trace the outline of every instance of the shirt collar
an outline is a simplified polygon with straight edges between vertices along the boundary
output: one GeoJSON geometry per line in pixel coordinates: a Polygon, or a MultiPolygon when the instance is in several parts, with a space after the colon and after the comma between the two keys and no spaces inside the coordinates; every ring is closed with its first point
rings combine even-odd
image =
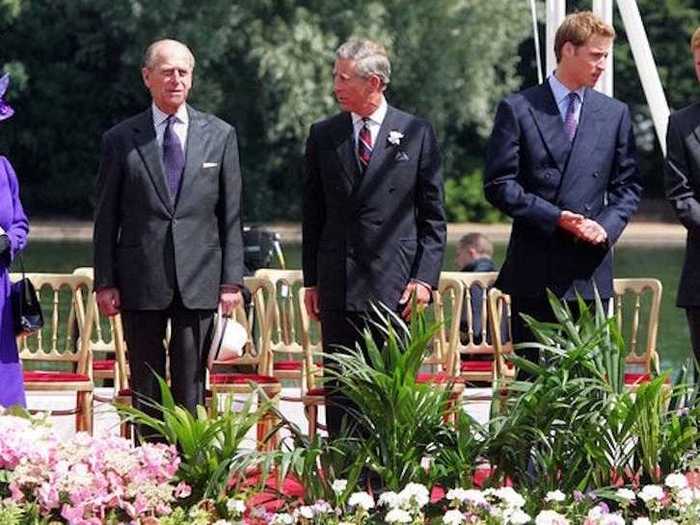
{"type": "MultiPolygon", "coordinates": [[[[169,115],[161,110],[154,102],[152,105],[153,121],[156,128],[160,125],[167,119],[169,115]]],[[[187,124],[189,119],[186,104],[182,104],[178,109],[175,114],[176,119],[180,122],[187,124]]]]}
{"type": "MultiPolygon", "coordinates": [[[[379,105],[375,111],[367,118],[374,123],[380,126],[385,118],[387,112],[388,106],[385,98],[382,95],[381,100],[379,105]]],[[[362,121],[363,117],[353,111],[351,114],[353,122],[356,125],[362,121]]]]}
{"type": "MultiPolygon", "coordinates": [[[[554,96],[557,105],[561,105],[563,101],[569,94],[572,90],[568,88],[558,79],[553,72],[548,78],[549,84],[554,96]]],[[[585,91],[585,87],[581,87],[576,90],[574,90],[579,96],[580,101],[583,101],[583,96],[585,91]]]]}

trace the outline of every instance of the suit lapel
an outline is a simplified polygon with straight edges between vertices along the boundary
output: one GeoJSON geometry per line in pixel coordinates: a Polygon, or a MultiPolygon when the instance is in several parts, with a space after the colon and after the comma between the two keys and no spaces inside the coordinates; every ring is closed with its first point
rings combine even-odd
{"type": "Polygon", "coordinates": [[[373,186],[369,183],[379,174],[385,172],[385,165],[393,160],[388,156],[396,151],[394,147],[388,147],[388,135],[391,130],[401,131],[398,124],[397,118],[399,114],[390,106],[388,106],[386,114],[378,132],[376,141],[373,147],[371,157],[367,169],[358,182],[356,186],[356,191],[359,192],[361,188],[366,187],[372,188],[373,186]]]}
{"type": "Polygon", "coordinates": [[[564,130],[562,118],[548,82],[545,82],[539,86],[535,96],[531,102],[530,110],[548,151],[562,173],[563,173],[566,167],[567,161],[571,148],[571,144],[568,139],[564,130]]]}
{"type": "Polygon", "coordinates": [[[153,120],[152,111],[149,109],[141,115],[141,117],[136,123],[133,130],[134,136],[134,143],[142,159],[155,188],[157,194],[169,212],[173,213],[174,209],[166,183],[161,156],[161,151],[157,143],[153,120]]]}
{"type": "MultiPolygon", "coordinates": [[[[698,122],[700,115],[700,104],[696,104],[690,117],[693,122],[698,122]]],[[[700,147],[700,124],[698,124],[693,130],[697,143],[698,147],[700,147]]]]}
{"type": "Polygon", "coordinates": [[[350,113],[344,113],[342,116],[334,134],[334,142],[339,160],[343,168],[344,179],[349,193],[352,189],[355,182],[358,177],[359,171],[355,154],[352,122],[350,113]]]}
{"type": "Polygon", "coordinates": [[[184,195],[189,195],[188,187],[192,185],[195,179],[200,173],[200,169],[204,161],[205,148],[209,137],[208,123],[201,113],[188,106],[187,108],[189,119],[186,152],[186,160],[180,192],[180,199],[184,195]]]}

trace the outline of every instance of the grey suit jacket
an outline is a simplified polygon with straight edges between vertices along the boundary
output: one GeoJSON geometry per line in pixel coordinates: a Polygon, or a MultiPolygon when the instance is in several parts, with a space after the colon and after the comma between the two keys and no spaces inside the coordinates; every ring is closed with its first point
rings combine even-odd
{"type": "Polygon", "coordinates": [[[118,124],[104,134],[97,186],[97,197],[94,234],[95,289],[114,287],[119,288],[123,310],[157,310],[169,307],[177,289],[185,307],[191,309],[215,309],[218,302],[220,284],[241,284],[243,272],[243,251],[240,218],[240,201],[241,181],[236,133],[233,127],[212,115],[199,112],[188,106],[189,123],[185,167],[178,201],[174,203],[168,190],[150,109],[118,124]]]}
{"type": "Polygon", "coordinates": [[[696,103],[670,115],[667,136],[667,156],[665,162],[665,181],[666,195],[680,221],[687,229],[687,246],[677,299],[678,307],[691,307],[700,306],[700,130],[700,103],[696,103]]]}

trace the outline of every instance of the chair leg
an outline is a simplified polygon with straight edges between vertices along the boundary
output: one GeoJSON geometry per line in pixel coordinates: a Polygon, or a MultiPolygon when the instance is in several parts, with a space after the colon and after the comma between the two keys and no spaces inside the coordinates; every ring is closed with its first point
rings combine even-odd
{"type": "Polygon", "coordinates": [[[308,435],[310,439],[314,439],[317,433],[318,429],[318,406],[315,404],[310,404],[305,407],[307,415],[308,423],[308,435]]]}
{"type": "Polygon", "coordinates": [[[76,430],[86,432],[92,435],[93,431],[93,393],[88,391],[89,392],[77,392],[77,397],[76,430]]]}

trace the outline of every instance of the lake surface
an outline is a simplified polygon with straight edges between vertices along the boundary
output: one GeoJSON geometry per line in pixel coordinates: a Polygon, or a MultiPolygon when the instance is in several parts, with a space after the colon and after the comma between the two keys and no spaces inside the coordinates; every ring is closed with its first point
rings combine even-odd
{"type": "MultiPolygon", "coordinates": [[[[665,247],[657,248],[621,246],[615,250],[615,277],[655,277],[662,281],[663,289],[660,326],[657,343],[657,349],[661,358],[662,369],[677,370],[690,354],[689,335],[684,311],[675,307],[675,299],[684,251],[683,247],[665,247]]],[[[92,247],[90,243],[74,241],[67,242],[33,241],[24,254],[24,262],[27,271],[55,272],[71,272],[75,267],[92,265],[92,247]]],[[[299,245],[285,245],[284,251],[289,268],[300,268],[301,254],[299,245]]],[[[454,257],[455,245],[448,245],[445,261],[445,270],[455,270],[454,257]]],[[[504,258],[505,244],[496,245],[495,262],[500,265],[504,258]]]]}

